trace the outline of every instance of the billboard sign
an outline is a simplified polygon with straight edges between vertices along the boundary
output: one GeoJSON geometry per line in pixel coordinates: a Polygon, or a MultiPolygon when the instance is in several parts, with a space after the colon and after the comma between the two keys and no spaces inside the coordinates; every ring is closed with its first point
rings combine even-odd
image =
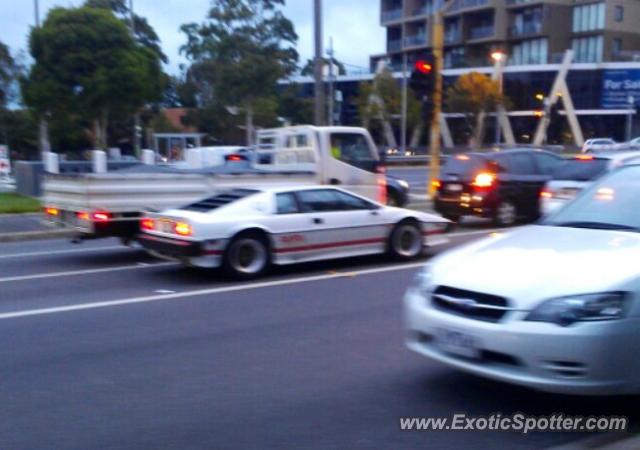
{"type": "Polygon", "coordinates": [[[640,69],[616,69],[614,70],[606,70],[603,72],[602,91],[602,108],[609,109],[629,109],[629,101],[631,96],[636,107],[640,106],[640,69]]]}

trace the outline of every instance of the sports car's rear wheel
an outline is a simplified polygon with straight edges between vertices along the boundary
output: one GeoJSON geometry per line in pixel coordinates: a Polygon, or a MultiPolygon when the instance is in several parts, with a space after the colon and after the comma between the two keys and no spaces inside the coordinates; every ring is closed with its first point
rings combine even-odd
{"type": "Polygon", "coordinates": [[[251,279],[259,276],[266,271],[269,264],[270,258],[268,246],[265,239],[260,236],[251,234],[246,234],[234,238],[226,250],[224,258],[224,267],[227,273],[235,278],[242,279],[251,279]]]}
{"type": "Polygon", "coordinates": [[[422,234],[418,224],[411,222],[404,222],[397,225],[392,232],[389,241],[389,252],[392,257],[401,260],[409,260],[415,258],[421,254],[423,249],[423,243],[422,234]]]}

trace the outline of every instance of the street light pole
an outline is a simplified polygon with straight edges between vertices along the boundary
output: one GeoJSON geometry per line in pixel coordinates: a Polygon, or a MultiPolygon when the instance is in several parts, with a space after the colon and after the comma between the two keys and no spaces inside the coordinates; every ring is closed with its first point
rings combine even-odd
{"type": "Polygon", "coordinates": [[[334,126],[334,107],[335,109],[334,100],[335,100],[334,95],[334,58],[333,39],[331,36],[329,47],[327,53],[329,61],[329,98],[328,107],[327,122],[329,126],[334,126]]]}
{"type": "Polygon", "coordinates": [[[633,96],[629,96],[627,100],[628,102],[628,110],[626,126],[626,142],[630,141],[632,137],[632,119],[634,112],[635,103],[635,99],[633,96]]]}
{"type": "Polygon", "coordinates": [[[407,128],[408,90],[407,74],[408,68],[408,57],[406,52],[404,52],[403,57],[403,65],[402,88],[402,104],[401,127],[401,154],[404,155],[406,154],[407,146],[407,128]]]}
{"type": "Polygon", "coordinates": [[[324,112],[325,104],[325,95],[323,79],[323,41],[322,18],[322,0],[314,0],[314,24],[315,46],[314,76],[315,80],[315,125],[320,126],[325,123],[325,116],[324,112]]]}
{"type": "Polygon", "coordinates": [[[39,0],[34,0],[34,4],[35,20],[35,24],[36,28],[39,28],[40,26],[39,4],[39,0]]]}
{"type": "MultiPolygon", "coordinates": [[[[137,110],[134,114],[133,146],[134,153],[136,157],[141,158],[141,140],[142,128],[140,124],[140,115],[137,110]]],[[[133,0],[129,0],[129,10],[130,28],[132,39],[136,40],[135,18],[133,0]]]]}

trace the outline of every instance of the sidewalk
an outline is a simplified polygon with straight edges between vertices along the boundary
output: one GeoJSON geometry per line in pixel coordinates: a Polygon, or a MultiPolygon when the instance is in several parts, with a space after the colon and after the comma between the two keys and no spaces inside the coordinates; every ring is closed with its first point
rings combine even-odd
{"type": "Polygon", "coordinates": [[[34,214],[12,214],[0,215],[0,242],[6,242],[28,240],[43,239],[63,237],[67,237],[73,234],[66,230],[59,230],[51,229],[42,222],[42,215],[38,213],[34,214]]]}

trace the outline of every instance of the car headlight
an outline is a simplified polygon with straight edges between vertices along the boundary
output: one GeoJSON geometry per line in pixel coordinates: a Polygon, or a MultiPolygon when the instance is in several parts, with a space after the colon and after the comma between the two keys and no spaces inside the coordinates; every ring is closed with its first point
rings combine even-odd
{"type": "Polygon", "coordinates": [[[529,314],[525,320],[529,321],[546,322],[555,323],[561,326],[569,326],[577,322],[590,321],[603,321],[620,319],[624,317],[627,311],[627,294],[623,292],[606,293],[570,296],[548,300],[542,303],[529,314]]]}
{"type": "Polygon", "coordinates": [[[432,269],[430,265],[426,265],[417,273],[412,284],[412,288],[419,293],[424,297],[427,298],[431,295],[432,283],[432,269]]]}
{"type": "Polygon", "coordinates": [[[406,190],[409,190],[410,186],[408,182],[404,180],[398,180],[398,184],[403,188],[406,190]]]}

